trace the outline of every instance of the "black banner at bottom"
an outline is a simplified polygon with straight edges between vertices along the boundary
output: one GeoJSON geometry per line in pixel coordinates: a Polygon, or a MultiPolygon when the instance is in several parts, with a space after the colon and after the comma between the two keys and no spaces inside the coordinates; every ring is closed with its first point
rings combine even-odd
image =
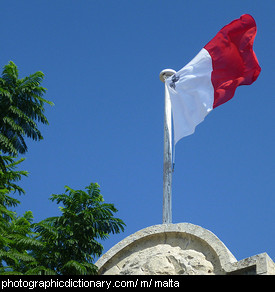
{"type": "Polygon", "coordinates": [[[186,276],[180,275],[172,276],[174,275],[166,276],[111,276],[107,275],[95,276],[22,276],[12,275],[10,276],[0,276],[0,291],[6,291],[9,289],[16,289],[18,288],[33,291],[48,291],[52,289],[64,288],[69,289],[77,288],[86,289],[102,289],[107,290],[129,288],[147,289],[158,288],[166,289],[169,288],[179,289],[188,288],[187,285],[191,284],[193,288],[198,288],[202,285],[211,284],[209,285],[217,284],[221,280],[226,282],[228,287],[228,285],[233,287],[239,286],[240,282],[235,283],[234,279],[240,281],[240,278],[246,279],[250,284],[254,284],[254,280],[260,281],[264,280],[267,285],[267,278],[273,281],[274,277],[246,276],[241,276],[237,277],[231,276],[186,276]]]}

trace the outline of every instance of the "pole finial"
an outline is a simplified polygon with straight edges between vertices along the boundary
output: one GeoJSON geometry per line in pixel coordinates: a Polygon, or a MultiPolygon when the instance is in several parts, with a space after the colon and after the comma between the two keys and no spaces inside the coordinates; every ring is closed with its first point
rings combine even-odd
{"type": "Polygon", "coordinates": [[[176,72],[175,70],[171,69],[165,69],[161,71],[159,77],[162,82],[165,82],[166,79],[171,76],[175,74],[176,72]]]}

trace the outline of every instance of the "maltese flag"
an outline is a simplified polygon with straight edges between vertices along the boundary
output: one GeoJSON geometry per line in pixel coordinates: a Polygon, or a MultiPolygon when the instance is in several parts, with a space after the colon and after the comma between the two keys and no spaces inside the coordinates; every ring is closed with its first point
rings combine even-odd
{"type": "Polygon", "coordinates": [[[253,44],[256,33],[256,23],[252,16],[245,14],[238,19],[233,21],[221,29],[213,39],[207,44],[204,47],[193,60],[172,76],[166,79],[165,83],[169,93],[172,109],[174,128],[174,144],[184,137],[194,133],[196,126],[203,121],[207,114],[215,108],[231,99],[234,95],[236,88],[241,85],[250,85],[255,81],[260,73],[261,69],[253,49],[253,44]]]}

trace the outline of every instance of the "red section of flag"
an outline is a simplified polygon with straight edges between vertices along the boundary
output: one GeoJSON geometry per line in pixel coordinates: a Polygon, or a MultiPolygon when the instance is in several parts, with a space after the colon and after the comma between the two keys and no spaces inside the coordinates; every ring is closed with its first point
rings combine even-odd
{"type": "Polygon", "coordinates": [[[221,29],[213,39],[204,47],[209,53],[212,59],[213,70],[211,75],[211,79],[214,89],[214,101],[213,108],[214,108],[226,102],[233,97],[234,94],[237,87],[241,85],[248,85],[253,83],[257,78],[261,70],[256,56],[253,50],[253,44],[257,29],[255,21],[252,16],[245,14],[238,19],[233,21],[221,29]]]}

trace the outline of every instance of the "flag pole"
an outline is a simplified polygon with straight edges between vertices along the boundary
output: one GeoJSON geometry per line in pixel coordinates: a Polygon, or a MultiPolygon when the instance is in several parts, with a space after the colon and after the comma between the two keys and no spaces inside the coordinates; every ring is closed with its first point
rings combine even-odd
{"type": "MultiPolygon", "coordinates": [[[[172,223],[172,125],[171,108],[171,104],[167,87],[166,83],[165,86],[165,92],[164,115],[164,143],[163,166],[163,224],[167,224],[172,223]]],[[[165,83],[165,81],[169,77],[175,74],[177,72],[169,68],[161,71],[159,76],[161,81],[165,83]]]]}

